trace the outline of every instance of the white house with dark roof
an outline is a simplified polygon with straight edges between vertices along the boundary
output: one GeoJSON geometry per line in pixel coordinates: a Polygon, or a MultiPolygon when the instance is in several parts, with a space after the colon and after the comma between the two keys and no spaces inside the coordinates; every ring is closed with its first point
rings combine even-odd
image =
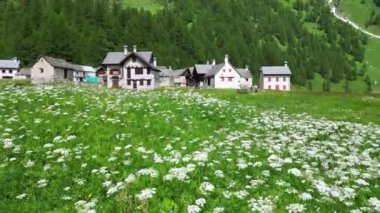
{"type": "Polygon", "coordinates": [[[157,65],[157,61],[152,52],[145,52],[137,51],[137,47],[135,45],[132,52],[129,52],[127,46],[124,46],[124,52],[109,52],[103,60],[102,65],[105,69],[105,74],[99,77],[103,77],[104,84],[110,87],[118,88],[120,87],[128,89],[154,89],[158,87],[160,83],[160,71],[157,65]]]}
{"type": "Polygon", "coordinates": [[[291,77],[291,71],[286,61],[284,65],[285,66],[265,66],[261,67],[260,72],[260,88],[266,90],[277,90],[290,91],[291,83],[290,79],[291,77]]]}
{"type": "Polygon", "coordinates": [[[0,79],[13,79],[17,76],[16,75],[20,70],[20,62],[15,56],[15,58],[8,60],[0,60],[0,79]]]}
{"type": "Polygon", "coordinates": [[[228,55],[225,55],[224,63],[218,64],[212,63],[204,78],[204,83],[205,87],[211,88],[228,89],[240,89],[244,87],[250,88],[252,85],[252,76],[250,72],[247,68],[245,69],[236,69],[230,64],[229,60],[228,55]]]}

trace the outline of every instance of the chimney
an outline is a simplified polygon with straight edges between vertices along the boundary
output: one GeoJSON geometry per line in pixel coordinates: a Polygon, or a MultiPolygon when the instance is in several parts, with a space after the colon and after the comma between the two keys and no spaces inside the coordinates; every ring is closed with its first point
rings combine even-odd
{"type": "Polygon", "coordinates": [[[209,65],[209,61],[206,61],[206,64],[209,65]]]}
{"type": "Polygon", "coordinates": [[[16,64],[18,62],[18,58],[17,57],[13,57],[12,59],[16,64]]]}
{"type": "Polygon", "coordinates": [[[135,52],[137,52],[137,46],[135,45],[133,45],[133,52],[137,53],[135,52]]]}
{"type": "Polygon", "coordinates": [[[172,66],[169,66],[169,70],[172,70],[172,66]]]}
{"type": "Polygon", "coordinates": [[[128,46],[126,45],[124,45],[124,55],[126,56],[128,53],[128,46]]]}
{"type": "Polygon", "coordinates": [[[157,58],[155,56],[153,59],[153,65],[156,66],[157,66],[157,58]]]}
{"type": "Polygon", "coordinates": [[[216,60],[214,59],[213,58],[212,63],[213,66],[216,65],[216,60]]]}
{"type": "Polygon", "coordinates": [[[286,67],[288,67],[288,62],[286,60],[284,63],[285,68],[286,67]]]}
{"type": "Polygon", "coordinates": [[[226,53],[225,57],[224,62],[225,60],[225,64],[229,63],[229,57],[226,53]]]}
{"type": "Polygon", "coordinates": [[[249,66],[247,64],[245,68],[247,70],[249,70],[249,66]]]}

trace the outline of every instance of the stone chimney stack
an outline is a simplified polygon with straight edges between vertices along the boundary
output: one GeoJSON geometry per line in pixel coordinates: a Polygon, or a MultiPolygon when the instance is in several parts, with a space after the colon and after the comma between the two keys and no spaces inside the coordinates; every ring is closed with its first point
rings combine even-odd
{"type": "Polygon", "coordinates": [[[133,52],[137,53],[135,52],[137,52],[137,46],[135,45],[133,45],[133,52]]]}
{"type": "Polygon", "coordinates": [[[209,65],[209,61],[206,61],[206,64],[209,65]]]}
{"type": "Polygon", "coordinates": [[[247,70],[249,70],[249,66],[247,64],[245,68],[247,70]]]}
{"type": "Polygon", "coordinates": [[[156,66],[157,66],[157,58],[155,56],[153,59],[153,65],[156,66]]]}
{"type": "Polygon", "coordinates": [[[216,60],[214,58],[212,61],[212,65],[215,66],[216,64],[216,60]]]}
{"type": "Polygon", "coordinates": [[[288,62],[286,60],[284,63],[285,68],[286,67],[288,67],[288,62]]]}
{"type": "Polygon", "coordinates": [[[169,66],[169,70],[172,70],[172,66],[169,66]]]}
{"type": "Polygon", "coordinates": [[[124,45],[124,55],[126,56],[128,53],[128,46],[126,45],[124,45]]]}

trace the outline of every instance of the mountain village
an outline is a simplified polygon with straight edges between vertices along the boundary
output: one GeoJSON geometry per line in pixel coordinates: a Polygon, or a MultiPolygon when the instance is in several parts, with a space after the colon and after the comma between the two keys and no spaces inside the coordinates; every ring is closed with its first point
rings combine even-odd
{"type": "Polygon", "coordinates": [[[161,87],[189,87],[200,88],[233,89],[278,90],[289,91],[291,86],[291,71],[286,61],[282,66],[262,66],[259,72],[259,85],[253,85],[253,76],[247,65],[245,68],[237,68],[230,63],[229,56],[225,55],[224,59],[221,63],[217,63],[215,59],[208,61],[204,64],[193,64],[195,66],[174,70],[171,67],[159,66],[158,61],[153,52],[149,51],[138,51],[137,46],[133,46],[132,51],[128,50],[128,46],[125,45],[123,52],[108,52],[102,62],[100,67],[96,68],[89,66],[73,64],[63,59],[55,58],[47,56],[43,56],[37,59],[35,64],[30,68],[20,68],[21,62],[16,58],[9,60],[0,60],[0,79],[26,79],[30,78],[34,84],[43,84],[55,82],[72,82],[76,84],[85,83],[103,85],[110,88],[137,89],[138,90],[155,89],[161,87]]]}

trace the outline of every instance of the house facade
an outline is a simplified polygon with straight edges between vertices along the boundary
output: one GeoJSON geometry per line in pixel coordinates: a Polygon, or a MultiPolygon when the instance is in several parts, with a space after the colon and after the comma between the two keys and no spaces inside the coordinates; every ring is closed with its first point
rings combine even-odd
{"type": "Polygon", "coordinates": [[[38,84],[42,83],[59,82],[83,82],[89,73],[86,69],[87,66],[78,65],[70,63],[63,59],[55,58],[47,56],[43,56],[38,59],[36,63],[32,66],[31,71],[31,75],[32,83],[38,84]]]}
{"type": "Polygon", "coordinates": [[[291,71],[286,61],[284,65],[285,66],[265,66],[261,67],[260,72],[260,88],[266,90],[273,90],[290,91],[291,87],[291,71]]]}
{"type": "Polygon", "coordinates": [[[185,69],[174,70],[172,73],[173,85],[178,87],[182,87],[191,86],[194,84],[193,76],[191,73],[191,69],[189,68],[183,68],[185,69]]]}
{"type": "Polygon", "coordinates": [[[160,79],[159,86],[162,87],[169,87],[174,85],[173,79],[172,77],[172,73],[173,71],[171,67],[167,68],[168,67],[158,67],[160,71],[159,77],[160,79]]]}
{"type": "Polygon", "coordinates": [[[252,85],[252,76],[248,68],[244,69],[236,69],[230,64],[229,60],[228,55],[225,55],[224,63],[213,65],[208,71],[204,78],[204,84],[206,88],[227,89],[240,89],[244,87],[250,88],[252,85]]]}
{"type": "Polygon", "coordinates": [[[16,58],[12,58],[14,59],[6,60],[0,60],[0,79],[14,79],[19,72],[20,70],[20,61],[16,58]]]}
{"type": "Polygon", "coordinates": [[[157,67],[157,60],[153,56],[153,52],[138,52],[136,46],[134,46],[133,51],[129,53],[127,45],[124,48],[124,52],[109,52],[103,60],[102,65],[105,69],[105,74],[101,76],[104,84],[108,87],[114,88],[137,89],[154,89],[159,87],[160,81],[160,71],[157,67]]]}
{"type": "Polygon", "coordinates": [[[32,66],[31,71],[31,76],[32,82],[36,84],[43,83],[48,83],[56,81],[74,81],[74,70],[75,70],[74,66],[70,63],[62,59],[55,58],[46,56],[43,56],[38,59],[36,63],[32,66]]]}

